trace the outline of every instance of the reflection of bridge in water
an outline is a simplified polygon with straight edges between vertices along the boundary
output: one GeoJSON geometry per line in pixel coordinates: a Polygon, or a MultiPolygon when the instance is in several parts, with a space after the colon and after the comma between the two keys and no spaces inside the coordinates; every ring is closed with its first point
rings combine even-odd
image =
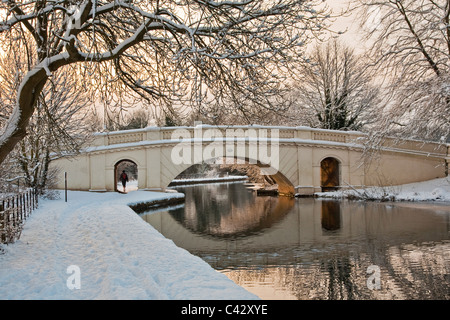
{"type": "Polygon", "coordinates": [[[286,197],[253,197],[254,192],[244,189],[240,183],[232,183],[230,184],[204,185],[199,187],[203,195],[201,198],[193,196],[197,191],[196,186],[181,189],[181,192],[185,193],[187,200],[183,208],[175,210],[171,210],[170,215],[185,228],[196,234],[213,239],[236,239],[257,234],[272,227],[283,220],[293,207],[295,203],[294,198],[286,197]]]}
{"type": "MultiPolygon", "coordinates": [[[[271,259],[266,256],[276,252],[276,258],[271,263],[275,264],[294,261],[292,248],[298,248],[297,253],[302,255],[335,254],[340,250],[358,249],[358,247],[374,246],[378,242],[383,250],[388,250],[392,246],[447,239],[450,228],[450,222],[443,222],[448,216],[431,215],[425,211],[418,209],[404,209],[379,203],[340,202],[324,200],[279,198],[281,205],[274,205],[273,198],[266,202],[266,209],[259,211],[260,219],[253,214],[247,223],[241,219],[234,219],[235,215],[222,219],[217,227],[207,230],[203,228],[198,220],[192,220],[188,223],[180,221],[180,216],[176,209],[172,214],[165,211],[142,215],[143,219],[148,222],[166,237],[173,240],[175,244],[200,256],[207,256],[212,253],[220,260],[221,268],[226,268],[228,263],[234,265],[236,259],[244,258],[250,253],[261,254],[252,256],[252,260],[262,259],[265,264],[271,259]],[[273,210],[269,213],[273,218],[266,216],[268,206],[273,210]],[[231,262],[228,255],[232,252],[234,257],[231,262]],[[257,225],[250,221],[258,221],[257,225]]],[[[377,255],[383,252],[373,253],[377,255]]]]}

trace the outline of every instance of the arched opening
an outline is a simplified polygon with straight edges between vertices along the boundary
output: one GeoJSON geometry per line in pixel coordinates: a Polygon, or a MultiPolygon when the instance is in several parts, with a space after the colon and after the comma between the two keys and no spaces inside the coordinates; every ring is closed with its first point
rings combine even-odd
{"type": "Polygon", "coordinates": [[[136,163],[131,160],[125,159],[121,160],[115,164],[114,173],[114,179],[115,191],[123,193],[127,193],[131,191],[134,191],[138,189],[138,167],[136,163]],[[122,176],[124,172],[126,176],[122,176]]]}
{"type": "Polygon", "coordinates": [[[321,161],[320,165],[321,169],[321,186],[322,192],[335,191],[339,188],[340,182],[339,162],[336,158],[328,157],[321,161]]]}
{"type": "MultiPolygon", "coordinates": [[[[260,188],[264,188],[259,190],[265,190],[260,194],[267,195],[275,193],[282,196],[294,197],[295,189],[292,183],[280,171],[272,170],[262,170],[269,168],[259,162],[251,161],[248,159],[241,159],[238,161],[234,158],[214,158],[201,163],[192,165],[176,176],[174,181],[178,181],[184,179],[193,179],[197,178],[210,177],[212,182],[214,177],[221,177],[225,179],[229,176],[247,176],[250,183],[255,183],[260,188]],[[274,172],[274,174],[269,175],[265,175],[264,172],[274,172]]],[[[173,186],[172,182],[169,186],[173,186]]]]}

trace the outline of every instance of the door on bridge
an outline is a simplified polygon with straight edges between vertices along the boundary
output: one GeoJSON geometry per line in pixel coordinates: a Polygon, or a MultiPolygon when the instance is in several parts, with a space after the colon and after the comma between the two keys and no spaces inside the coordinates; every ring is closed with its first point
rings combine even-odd
{"type": "Polygon", "coordinates": [[[337,159],[330,157],[321,160],[321,186],[322,192],[334,191],[338,189],[340,184],[339,162],[337,159]]]}

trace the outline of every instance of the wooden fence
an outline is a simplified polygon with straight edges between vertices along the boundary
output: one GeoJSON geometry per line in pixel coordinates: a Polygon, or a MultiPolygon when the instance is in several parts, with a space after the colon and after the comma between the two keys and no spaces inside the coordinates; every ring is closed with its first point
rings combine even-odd
{"type": "Polygon", "coordinates": [[[8,243],[12,243],[20,238],[21,232],[23,228],[24,221],[29,217],[33,210],[37,208],[38,202],[38,198],[37,193],[31,189],[29,190],[0,200],[0,243],[6,244],[8,243]]]}

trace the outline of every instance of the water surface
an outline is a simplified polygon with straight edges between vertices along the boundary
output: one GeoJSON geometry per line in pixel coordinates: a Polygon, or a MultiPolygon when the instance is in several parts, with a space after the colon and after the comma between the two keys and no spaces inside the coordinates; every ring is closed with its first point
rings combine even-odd
{"type": "Polygon", "coordinates": [[[257,197],[241,183],[225,183],[178,187],[179,191],[186,194],[186,204],[167,210],[153,211],[140,215],[148,222],[177,245],[200,257],[234,281],[264,299],[450,299],[450,206],[443,204],[387,203],[323,200],[310,198],[294,199],[282,197],[257,197]],[[371,273],[378,267],[379,274],[371,273]],[[379,283],[373,278],[378,277],[379,283]]]}

